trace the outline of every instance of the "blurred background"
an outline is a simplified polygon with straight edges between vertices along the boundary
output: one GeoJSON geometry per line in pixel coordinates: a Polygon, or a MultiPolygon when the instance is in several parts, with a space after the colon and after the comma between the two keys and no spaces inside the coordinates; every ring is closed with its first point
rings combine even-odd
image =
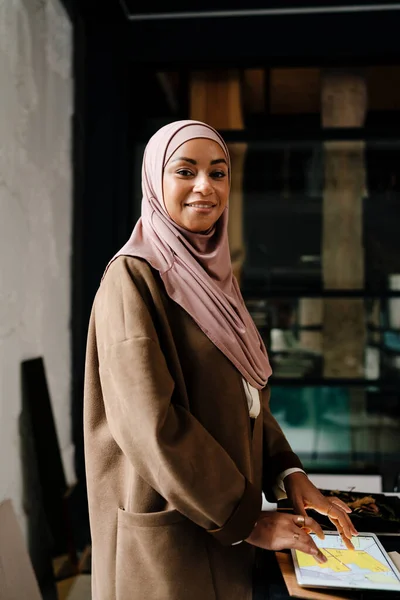
{"type": "Polygon", "coordinates": [[[273,367],[271,408],[309,473],[367,477],[385,492],[398,491],[400,448],[400,160],[400,54],[398,42],[400,2],[295,1],[227,3],[171,2],[160,12],[159,3],[128,0],[18,0],[0,3],[0,499],[11,498],[43,595],[56,598],[60,591],[51,584],[55,558],[68,556],[56,566],[60,582],[75,571],[90,572],[90,536],[87,516],[82,425],[83,378],[87,326],[93,299],[107,261],[126,241],[141,211],[140,169],[145,143],[159,127],[177,119],[194,118],[208,122],[220,131],[230,147],[233,165],[229,231],[232,261],[245,301],[266,343],[273,367]]]}

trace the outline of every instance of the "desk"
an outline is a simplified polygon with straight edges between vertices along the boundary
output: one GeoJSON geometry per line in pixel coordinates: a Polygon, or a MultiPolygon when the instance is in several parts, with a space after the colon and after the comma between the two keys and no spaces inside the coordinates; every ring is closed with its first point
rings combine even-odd
{"type": "Polygon", "coordinates": [[[347,600],[355,597],[345,593],[343,593],[339,590],[335,593],[308,589],[300,587],[297,582],[294,570],[292,558],[289,553],[277,552],[276,557],[288,591],[291,597],[302,598],[309,600],[347,600]]]}

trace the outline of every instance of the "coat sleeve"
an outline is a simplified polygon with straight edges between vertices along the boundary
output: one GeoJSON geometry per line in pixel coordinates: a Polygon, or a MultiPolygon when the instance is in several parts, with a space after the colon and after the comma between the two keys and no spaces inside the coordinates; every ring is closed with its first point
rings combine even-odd
{"type": "Polygon", "coordinates": [[[223,544],[228,545],[248,537],[259,515],[261,508],[261,491],[245,478],[228,454],[189,411],[174,401],[174,383],[158,340],[154,323],[147,305],[122,261],[117,265],[111,266],[95,304],[96,339],[99,350],[99,369],[107,422],[113,438],[141,477],[181,513],[206,530],[223,544]]]}
{"type": "Polygon", "coordinates": [[[298,456],[294,453],[281,428],[271,413],[269,402],[270,398],[270,389],[269,387],[262,393],[263,427],[263,490],[266,496],[269,501],[276,501],[276,495],[274,491],[280,474],[287,469],[296,467],[303,470],[302,464],[298,456]]]}

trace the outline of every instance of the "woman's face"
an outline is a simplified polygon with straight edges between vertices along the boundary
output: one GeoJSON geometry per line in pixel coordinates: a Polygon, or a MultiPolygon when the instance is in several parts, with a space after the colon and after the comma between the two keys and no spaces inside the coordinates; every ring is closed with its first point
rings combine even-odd
{"type": "Polygon", "coordinates": [[[203,138],[196,138],[186,142],[180,146],[170,158],[164,169],[163,180],[163,194],[165,207],[169,215],[176,224],[192,232],[205,232],[213,226],[222,214],[228,202],[229,192],[229,177],[227,161],[224,152],[219,144],[211,140],[203,138]]]}

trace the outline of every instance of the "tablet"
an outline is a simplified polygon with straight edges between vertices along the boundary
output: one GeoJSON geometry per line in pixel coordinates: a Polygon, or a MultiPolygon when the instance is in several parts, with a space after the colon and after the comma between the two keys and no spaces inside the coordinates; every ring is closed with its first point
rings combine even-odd
{"type": "Polygon", "coordinates": [[[327,558],[327,562],[323,564],[318,563],[313,556],[297,550],[292,550],[295,572],[298,584],[305,587],[359,589],[394,591],[400,592],[400,574],[374,533],[361,533],[352,539],[355,550],[347,549],[337,531],[329,531],[325,532],[325,540],[320,540],[314,533],[310,534],[316,544],[327,558]]]}

